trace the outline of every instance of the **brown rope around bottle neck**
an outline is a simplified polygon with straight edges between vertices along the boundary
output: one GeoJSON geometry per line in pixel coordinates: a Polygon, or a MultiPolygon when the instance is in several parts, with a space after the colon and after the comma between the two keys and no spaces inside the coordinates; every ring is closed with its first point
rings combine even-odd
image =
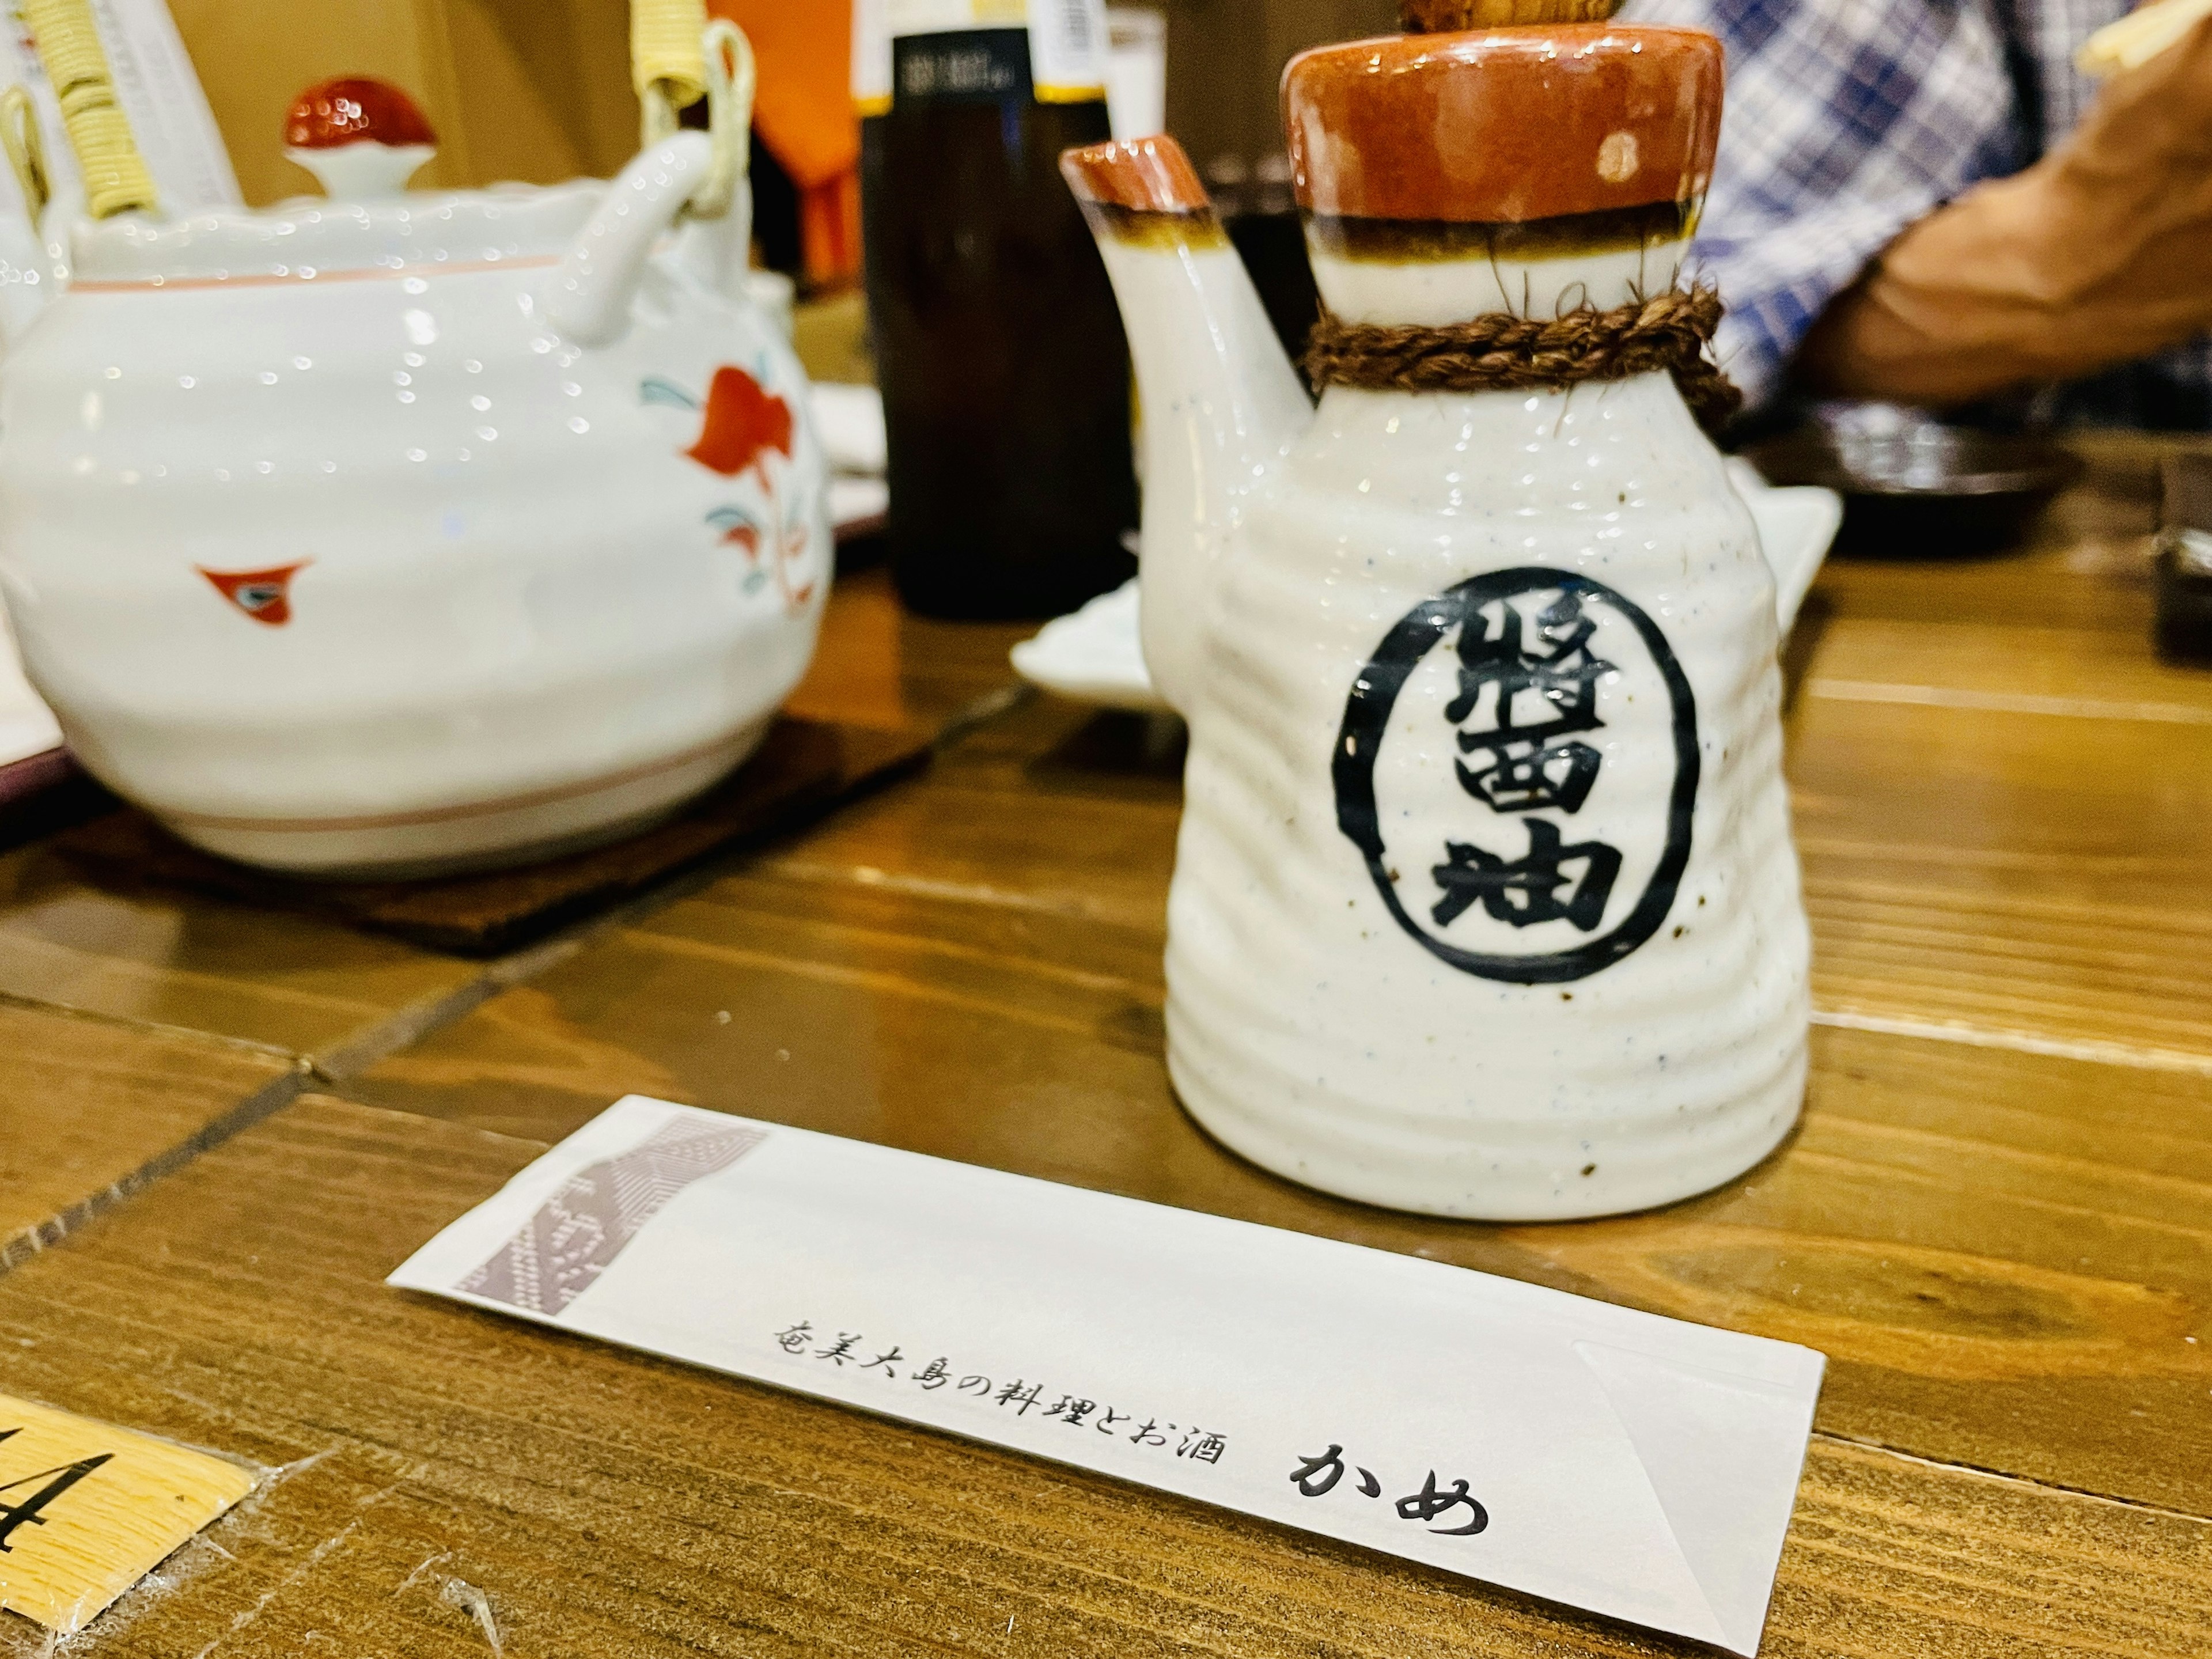
{"type": "Polygon", "coordinates": [[[1671,374],[1694,416],[1709,433],[1717,431],[1741,404],[1741,394],[1706,353],[1723,307],[1714,288],[1702,284],[1686,292],[1676,289],[1601,312],[1586,306],[1549,320],[1492,312],[1461,323],[1434,326],[1347,324],[1324,309],[1309,340],[1304,366],[1316,388],[1334,384],[1377,390],[1468,392],[1570,386],[1587,380],[1615,380],[1662,369],[1671,374]]]}

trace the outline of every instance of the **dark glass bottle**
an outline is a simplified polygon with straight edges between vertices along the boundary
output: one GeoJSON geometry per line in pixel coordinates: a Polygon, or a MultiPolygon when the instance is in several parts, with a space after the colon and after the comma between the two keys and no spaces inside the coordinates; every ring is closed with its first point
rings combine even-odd
{"type": "Polygon", "coordinates": [[[895,582],[912,609],[943,617],[1017,617],[1058,615],[1126,580],[1135,567],[1122,538],[1136,524],[1127,353],[1117,308],[1097,252],[1056,166],[1061,150],[1110,137],[1103,98],[1040,102],[1031,80],[1028,30],[992,27],[894,39],[890,108],[862,120],[862,177],[866,278],[889,438],[889,537],[895,582]]]}
{"type": "Polygon", "coordinates": [[[1302,361],[1309,337],[1319,315],[1319,294],[1310,267],[1302,217],[1297,207],[1288,155],[1279,153],[1264,157],[1256,167],[1247,167],[1238,157],[1223,156],[1209,167],[1207,183],[1227,234],[1247,268],[1267,313],[1287,354],[1304,376],[1302,361]]]}
{"type": "Polygon", "coordinates": [[[2164,501],[2155,569],[2154,641],[2160,652],[2181,662],[2212,662],[2212,458],[2197,453],[2167,457],[2163,465],[2164,501]]]}

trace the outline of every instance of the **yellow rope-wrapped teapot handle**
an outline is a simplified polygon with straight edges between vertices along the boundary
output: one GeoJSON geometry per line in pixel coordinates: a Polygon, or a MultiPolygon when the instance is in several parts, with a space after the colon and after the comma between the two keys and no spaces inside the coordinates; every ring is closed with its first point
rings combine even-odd
{"type": "Polygon", "coordinates": [[[703,0],[632,0],[632,79],[641,106],[641,139],[646,149],[662,143],[678,131],[678,112],[705,96],[714,155],[708,173],[686,206],[690,217],[716,218],[727,210],[737,182],[748,169],[750,128],[756,85],[756,66],[750,43],[737,25],[723,18],[708,21],[703,0]]]}
{"type": "Polygon", "coordinates": [[[26,88],[19,84],[0,92],[0,142],[17,183],[26,216],[35,237],[41,234],[45,212],[52,193],[38,113],[26,88]]]}
{"type": "Polygon", "coordinates": [[[707,94],[708,80],[702,43],[708,22],[704,0],[631,0],[631,46],[633,84],[641,106],[641,141],[647,148],[662,142],[678,129],[678,112],[707,94]]]}
{"type": "Polygon", "coordinates": [[[696,218],[719,218],[729,209],[737,183],[749,170],[750,122],[757,83],[757,68],[749,40],[734,23],[718,18],[706,30],[703,45],[707,71],[712,161],[708,175],[690,200],[688,211],[696,218]]]}
{"type": "Polygon", "coordinates": [[[117,96],[107,60],[87,0],[21,0],[21,13],[29,27],[48,81],[56,92],[68,137],[77,160],[88,213],[96,219],[133,210],[155,210],[158,196],[117,96]]]}

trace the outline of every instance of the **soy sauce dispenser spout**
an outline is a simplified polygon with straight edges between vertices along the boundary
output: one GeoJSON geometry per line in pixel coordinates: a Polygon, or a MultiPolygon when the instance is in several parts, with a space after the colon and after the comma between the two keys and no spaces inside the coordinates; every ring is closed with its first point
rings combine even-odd
{"type": "Polygon", "coordinates": [[[1134,360],[1143,410],[1146,480],[1141,532],[1142,632],[1147,669],[1167,702],[1188,714],[1192,690],[1204,671],[1204,641],[1225,553],[1249,491],[1310,422],[1312,409],[1250,279],[1179,143],[1165,136],[1073,149],[1061,155],[1060,170],[1082,207],[1111,279],[1134,360]]]}

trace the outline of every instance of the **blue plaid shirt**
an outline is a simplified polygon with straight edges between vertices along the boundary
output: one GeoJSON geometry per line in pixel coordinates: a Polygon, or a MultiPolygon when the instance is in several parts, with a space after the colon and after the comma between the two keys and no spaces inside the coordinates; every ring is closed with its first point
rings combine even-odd
{"type": "MultiPolygon", "coordinates": [[[[1721,37],[1728,56],[1726,103],[1715,176],[1697,245],[1698,262],[1730,307],[1717,343],[1723,364],[1755,407],[1779,392],[1789,360],[1815,318],[1904,228],[1984,179],[2008,175],[2032,163],[2075,125],[2094,92],[2071,59],[2088,34],[2128,11],[2130,0],[1631,0],[1623,20],[1701,27],[1721,37]]],[[[2212,410],[2212,355],[2198,342],[2146,363],[2037,394],[2039,412],[2055,417],[2161,426],[2204,426],[2212,410]]]]}

